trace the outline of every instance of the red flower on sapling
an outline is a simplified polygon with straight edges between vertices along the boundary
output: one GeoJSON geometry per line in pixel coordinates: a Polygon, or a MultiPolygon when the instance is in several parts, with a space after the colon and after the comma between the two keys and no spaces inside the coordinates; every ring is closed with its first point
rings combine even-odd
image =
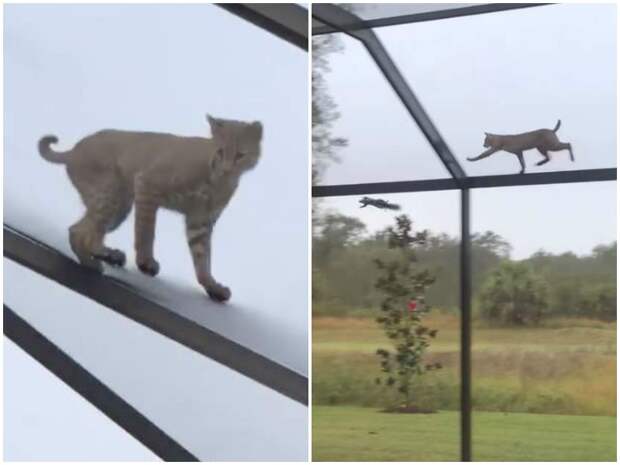
{"type": "Polygon", "coordinates": [[[408,307],[410,312],[414,312],[417,306],[417,301],[415,300],[410,300],[408,304],[408,307]]]}

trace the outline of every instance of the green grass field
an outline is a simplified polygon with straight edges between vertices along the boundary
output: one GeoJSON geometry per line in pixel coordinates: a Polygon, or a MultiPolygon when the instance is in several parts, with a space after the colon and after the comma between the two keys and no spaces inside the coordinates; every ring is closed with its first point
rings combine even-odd
{"type": "MultiPolygon", "coordinates": [[[[475,326],[473,332],[473,400],[478,410],[506,412],[597,415],[616,415],[616,324],[585,320],[554,320],[539,328],[494,328],[475,326]]],[[[389,342],[371,318],[313,318],[313,401],[320,405],[337,405],[382,406],[395,400],[392,391],[376,385],[373,381],[380,373],[375,350],[380,347],[389,348],[389,342]]],[[[427,356],[429,362],[440,362],[445,368],[421,377],[417,391],[419,402],[428,406],[444,410],[457,410],[459,403],[459,319],[449,315],[437,315],[428,319],[428,326],[439,329],[438,338],[433,341],[427,356]]]]}
{"type": "MultiPolygon", "coordinates": [[[[457,412],[444,412],[428,415],[405,415],[380,413],[376,408],[314,406],[312,414],[313,420],[313,461],[459,461],[459,417],[457,412]]],[[[615,417],[577,416],[511,413],[476,412],[473,419],[473,458],[477,461],[616,461],[615,417]]]]}
{"type": "MultiPolygon", "coordinates": [[[[474,324],[472,355],[473,362],[474,448],[476,460],[555,460],[572,461],[615,460],[616,386],[616,324],[585,320],[552,320],[537,328],[496,328],[474,324]]],[[[437,314],[427,318],[427,325],[440,331],[427,354],[428,362],[440,361],[445,368],[422,376],[416,387],[416,404],[437,409],[442,413],[427,415],[404,415],[379,413],[379,408],[398,403],[398,398],[392,390],[375,384],[374,380],[380,373],[375,350],[380,347],[389,348],[389,342],[371,318],[313,318],[313,444],[315,460],[458,460],[459,356],[459,319],[453,316],[437,314]]]]}

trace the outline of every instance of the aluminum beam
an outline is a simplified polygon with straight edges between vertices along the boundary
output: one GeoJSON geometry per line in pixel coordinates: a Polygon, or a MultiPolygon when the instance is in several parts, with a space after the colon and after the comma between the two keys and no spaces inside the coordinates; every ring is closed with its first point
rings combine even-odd
{"type": "Polygon", "coordinates": [[[387,80],[419,127],[449,173],[459,184],[466,174],[433,123],[420,102],[411,89],[409,85],[381,42],[371,29],[351,31],[347,29],[352,24],[359,23],[360,18],[334,5],[328,4],[314,4],[312,10],[313,17],[344,32],[361,41],[377,64],[387,80]]]}
{"type": "MultiPolygon", "coordinates": [[[[608,169],[576,170],[538,173],[469,177],[462,180],[462,185],[468,189],[535,185],[543,185],[586,182],[617,181],[617,168],[608,169]]],[[[417,192],[460,189],[455,180],[449,178],[439,179],[389,182],[331,185],[320,185],[312,187],[312,197],[333,197],[338,196],[417,192]]]]}
{"type": "Polygon", "coordinates": [[[240,4],[230,3],[216,4],[226,10],[270,32],[280,38],[308,52],[308,10],[296,4],[284,3],[275,4],[255,3],[240,4]]]}
{"type": "Polygon", "coordinates": [[[5,224],[3,228],[4,232],[4,256],[56,282],[176,341],[183,345],[232,369],[304,405],[308,405],[308,381],[306,377],[288,368],[182,316],[170,309],[141,295],[138,290],[130,288],[127,284],[86,268],[71,260],[54,249],[5,224]]]}
{"type": "Polygon", "coordinates": [[[148,419],[85,369],[8,307],[3,305],[3,333],[7,337],[71,388],[146,447],[165,461],[199,461],[197,458],[148,419]]]}
{"type": "MultiPolygon", "coordinates": [[[[549,3],[493,3],[489,4],[482,4],[427,12],[365,20],[360,19],[359,23],[355,23],[348,26],[349,31],[354,30],[367,29],[429,21],[459,17],[482,14],[512,10],[538,6],[553,5],[549,3]]],[[[312,35],[318,35],[339,32],[341,31],[328,25],[313,26],[312,35]]]]}

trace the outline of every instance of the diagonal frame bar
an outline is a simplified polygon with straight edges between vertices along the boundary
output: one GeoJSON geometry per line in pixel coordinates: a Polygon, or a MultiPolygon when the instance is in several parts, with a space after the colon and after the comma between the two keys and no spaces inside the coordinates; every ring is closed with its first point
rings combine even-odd
{"type": "Polygon", "coordinates": [[[75,361],[6,305],[3,305],[3,331],[4,335],[71,388],[142,444],[166,462],[196,462],[200,460],[191,453],[108,387],[75,361]]]}
{"type": "Polygon", "coordinates": [[[263,385],[304,405],[308,405],[308,378],[238,343],[200,325],[151,300],[144,297],[137,290],[130,288],[127,284],[84,267],[52,248],[5,224],[3,228],[4,236],[4,256],[28,268],[149,328],[263,385]]]}
{"type": "Polygon", "coordinates": [[[312,10],[313,17],[361,41],[392,87],[435,151],[447,170],[459,185],[466,176],[464,171],[435,126],[398,68],[393,61],[385,48],[374,32],[368,29],[350,31],[348,25],[359,23],[362,19],[332,4],[314,4],[312,10]]]}
{"type": "Polygon", "coordinates": [[[308,52],[308,10],[300,5],[287,3],[248,3],[244,4],[238,3],[219,3],[218,6],[270,32],[280,38],[308,52]]]}

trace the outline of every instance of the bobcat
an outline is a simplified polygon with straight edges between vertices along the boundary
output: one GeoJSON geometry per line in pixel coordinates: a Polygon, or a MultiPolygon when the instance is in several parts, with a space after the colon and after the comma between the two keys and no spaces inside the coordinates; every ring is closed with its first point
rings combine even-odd
{"type": "Polygon", "coordinates": [[[231,295],[229,288],[217,282],[211,274],[211,235],[215,223],[237,188],[241,174],[253,168],[257,163],[261,154],[262,124],[256,121],[251,123],[214,118],[207,115],[213,138],[185,137],[162,133],[103,130],[82,139],[70,151],[54,152],[49,145],[59,142],[56,136],[46,136],[40,139],[38,146],[41,156],[48,162],[65,164],[69,178],[78,191],[87,210],[80,220],[69,228],[70,246],[82,264],[101,271],[103,262],[116,266],[124,266],[126,258],[122,251],[106,247],[103,242],[106,233],[115,230],[127,217],[135,202],[135,249],[137,266],[143,273],[154,276],[159,272],[159,265],[153,256],[156,214],[159,207],[179,212],[185,216],[186,232],[197,279],[211,298],[217,301],[227,301],[231,295]]]}
{"type": "Polygon", "coordinates": [[[542,129],[514,135],[500,135],[485,133],[484,147],[490,148],[477,157],[467,158],[470,161],[476,161],[487,157],[498,151],[503,150],[515,154],[517,157],[521,166],[520,174],[525,173],[525,165],[523,157],[523,151],[536,148],[542,154],[544,158],[535,164],[540,166],[550,161],[548,151],[557,151],[567,149],[573,162],[574,158],[571,144],[560,142],[556,134],[562,122],[559,119],[554,129],[542,129]]]}

